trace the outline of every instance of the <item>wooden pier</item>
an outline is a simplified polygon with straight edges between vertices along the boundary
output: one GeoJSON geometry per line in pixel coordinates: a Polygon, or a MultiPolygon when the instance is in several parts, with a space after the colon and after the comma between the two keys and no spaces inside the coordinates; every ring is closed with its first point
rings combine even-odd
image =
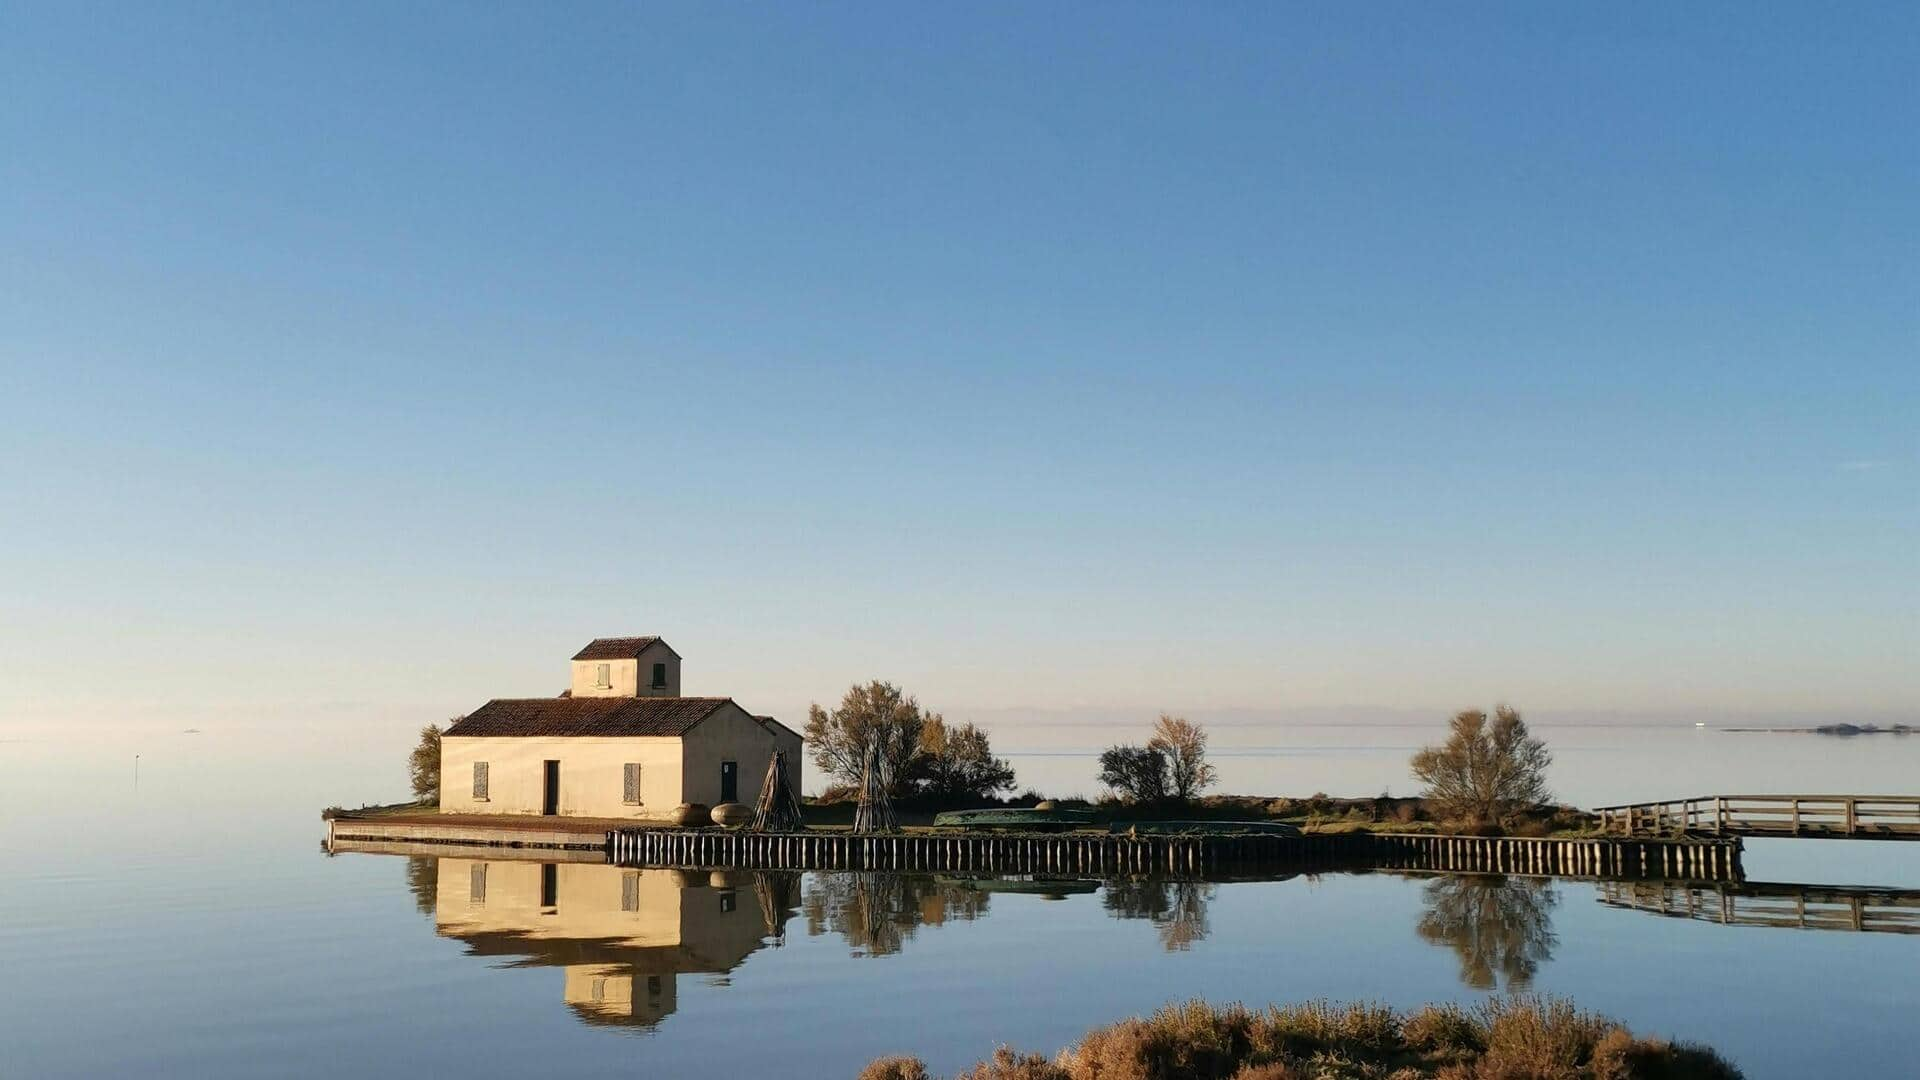
{"type": "Polygon", "coordinates": [[[1920,840],[1920,796],[1790,795],[1719,795],[1595,808],[1605,831],[1625,836],[1684,835],[1855,839],[1920,840]]]}
{"type": "Polygon", "coordinates": [[[1322,869],[1396,869],[1548,874],[1560,876],[1736,880],[1741,876],[1739,839],[1590,838],[1558,839],[1367,833],[1156,835],[1093,834],[927,833],[857,834],[838,832],[759,833],[710,829],[619,829],[605,834],[609,858],[622,866],[807,870],[877,870],[1005,875],[1042,874],[1197,877],[1260,871],[1293,872],[1322,869]]]}

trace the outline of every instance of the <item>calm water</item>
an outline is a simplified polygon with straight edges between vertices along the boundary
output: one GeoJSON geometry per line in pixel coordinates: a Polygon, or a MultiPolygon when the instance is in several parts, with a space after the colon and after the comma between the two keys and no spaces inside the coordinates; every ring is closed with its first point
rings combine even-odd
{"type": "MultiPolygon", "coordinates": [[[[258,767],[258,748],[156,738],[145,748],[138,788],[119,747],[0,742],[0,986],[0,1075],[528,1075],[615,1068],[665,1077],[763,1068],[770,1075],[846,1077],[876,1054],[910,1050],[949,1072],[1006,1043],[1051,1051],[1094,1026],[1186,996],[1259,1003],[1320,997],[1380,999],[1405,1006],[1526,988],[1567,995],[1645,1030],[1712,1043],[1757,1077],[1832,1075],[1836,1061],[1875,1075],[1913,1075],[1920,1044],[1910,1023],[1920,999],[1920,935],[1720,925],[1611,906],[1605,887],[1574,881],[1362,874],[1237,883],[987,883],[925,877],[696,875],[491,857],[322,854],[315,811],[358,776],[354,754],[291,731],[284,741],[301,765],[289,775],[258,767]]],[[[1753,878],[1920,887],[1920,845],[1802,842],[1753,844],[1746,863],[1753,878]]],[[[1344,751],[1291,732],[1292,750],[1266,763],[1261,790],[1379,791],[1372,765],[1398,750],[1366,742],[1344,751]],[[1302,785],[1292,769],[1344,780],[1302,785]]],[[[1860,741],[1832,750],[1862,768],[1851,788],[1912,789],[1916,744],[1860,741]]],[[[1696,759],[1699,783],[1668,783],[1659,793],[1838,786],[1816,765],[1734,786],[1712,778],[1718,758],[1696,759]]],[[[1765,735],[1745,753],[1763,775],[1830,746],[1765,735]]],[[[1564,733],[1562,757],[1629,760],[1631,748],[1578,750],[1564,733]]],[[[1074,760],[1051,753],[1016,761],[1027,776],[1074,760]]],[[[1223,759],[1252,776],[1256,753],[1223,759]]],[[[1692,732],[1645,735],[1691,746],[1692,732]]]]}

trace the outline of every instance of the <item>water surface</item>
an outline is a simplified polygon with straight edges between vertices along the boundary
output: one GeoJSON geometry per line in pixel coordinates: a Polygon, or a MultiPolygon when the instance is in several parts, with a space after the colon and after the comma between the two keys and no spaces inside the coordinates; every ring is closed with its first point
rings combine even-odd
{"type": "MultiPolygon", "coordinates": [[[[717,1069],[842,1078],[879,1053],[914,1052],[948,1073],[1007,1043],[1050,1052],[1095,1026],[1187,996],[1260,1003],[1321,997],[1375,999],[1405,1006],[1527,989],[1566,995],[1646,1031],[1714,1044],[1757,1078],[1832,1075],[1836,1061],[1861,1074],[1906,1075],[1920,1048],[1909,1022],[1920,1000],[1920,934],[1720,924],[1703,916],[1713,897],[1672,895],[1667,916],[1638,909],[1661,901],[1588,881],[1344,873],[1256,882],[996,882],[886,875],[691,875],[490,853],[325,855],[316,813],[351,771],[323,742],[288,734],[293,771],[261,768],[254,752],[222,754],[189,740],[149,742],[138,788],[117,748],[33,743],[0,745],[0,957],[0,1033],[8,1076],[545,1075],[557,1066],[695,1076],[717,1069]]],[[[1754,879],[1920,887],[1920,845],[1775,840],[1750,846],[1746,869],[1754,879]]],[[[1386,751],[1323,749],[1324,775],[1366,776],[1386,751]]],[[[1912,750],[1883,743],[1876,787],[1891,791],[1912,750]]],[[[1299,750],[1287,750],[1268,791],[1298,791],[1299,750]]],[[[1569,747],[1575,761],[1631,753],[1569,747]]],[[[1329,780],[1335,794],[1366,790],[1329,780]]]]}

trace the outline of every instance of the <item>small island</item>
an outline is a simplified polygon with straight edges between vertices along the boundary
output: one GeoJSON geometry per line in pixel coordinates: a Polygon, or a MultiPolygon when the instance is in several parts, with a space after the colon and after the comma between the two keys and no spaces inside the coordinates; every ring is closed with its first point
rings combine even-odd
{"type": "Polygon", "coordinates": [[[1886,726],[1870,724],[1837,723],[1808,727],[1780,728],[1760,728],[1748,727],[1726,728],[1721,730],[1734,733],[1767,733],[1810,734],[1841,737],[1850,737],[1881,734],[1904,735],[1914,734],[1919,728],[1902,722],[1886,726]]]}

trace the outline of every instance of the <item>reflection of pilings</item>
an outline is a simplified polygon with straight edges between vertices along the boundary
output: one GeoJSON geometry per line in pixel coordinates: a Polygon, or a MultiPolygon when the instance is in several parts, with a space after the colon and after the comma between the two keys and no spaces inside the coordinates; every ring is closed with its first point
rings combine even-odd
{"type": "Polygon", "coordinates": [[[621,829],[606,834],[611,860],[624,865],[811,870],[884,870],[1026,874],[1153,874],[1201,876],[1266,867],[1294,870],[1352,868],[1471,871],[1594,877],[1739,880],[1740,839],[1579,838],[1553,839],[1368,833],[1159,835],[977,833],[865,835],[841,833],[753,833],[700,829],[621,829]]]}
{"type": "Polygon", "coordinates": [[[1764,882],[1720,883],[1648,881],[1623,882],[1601,882],[1599,901],[1606,905],[1654,914],[1730,925],[1763,926],[1815,930],[1920,934],[1920,891],[1862,887],[1836,887],[1764,882]]]}

